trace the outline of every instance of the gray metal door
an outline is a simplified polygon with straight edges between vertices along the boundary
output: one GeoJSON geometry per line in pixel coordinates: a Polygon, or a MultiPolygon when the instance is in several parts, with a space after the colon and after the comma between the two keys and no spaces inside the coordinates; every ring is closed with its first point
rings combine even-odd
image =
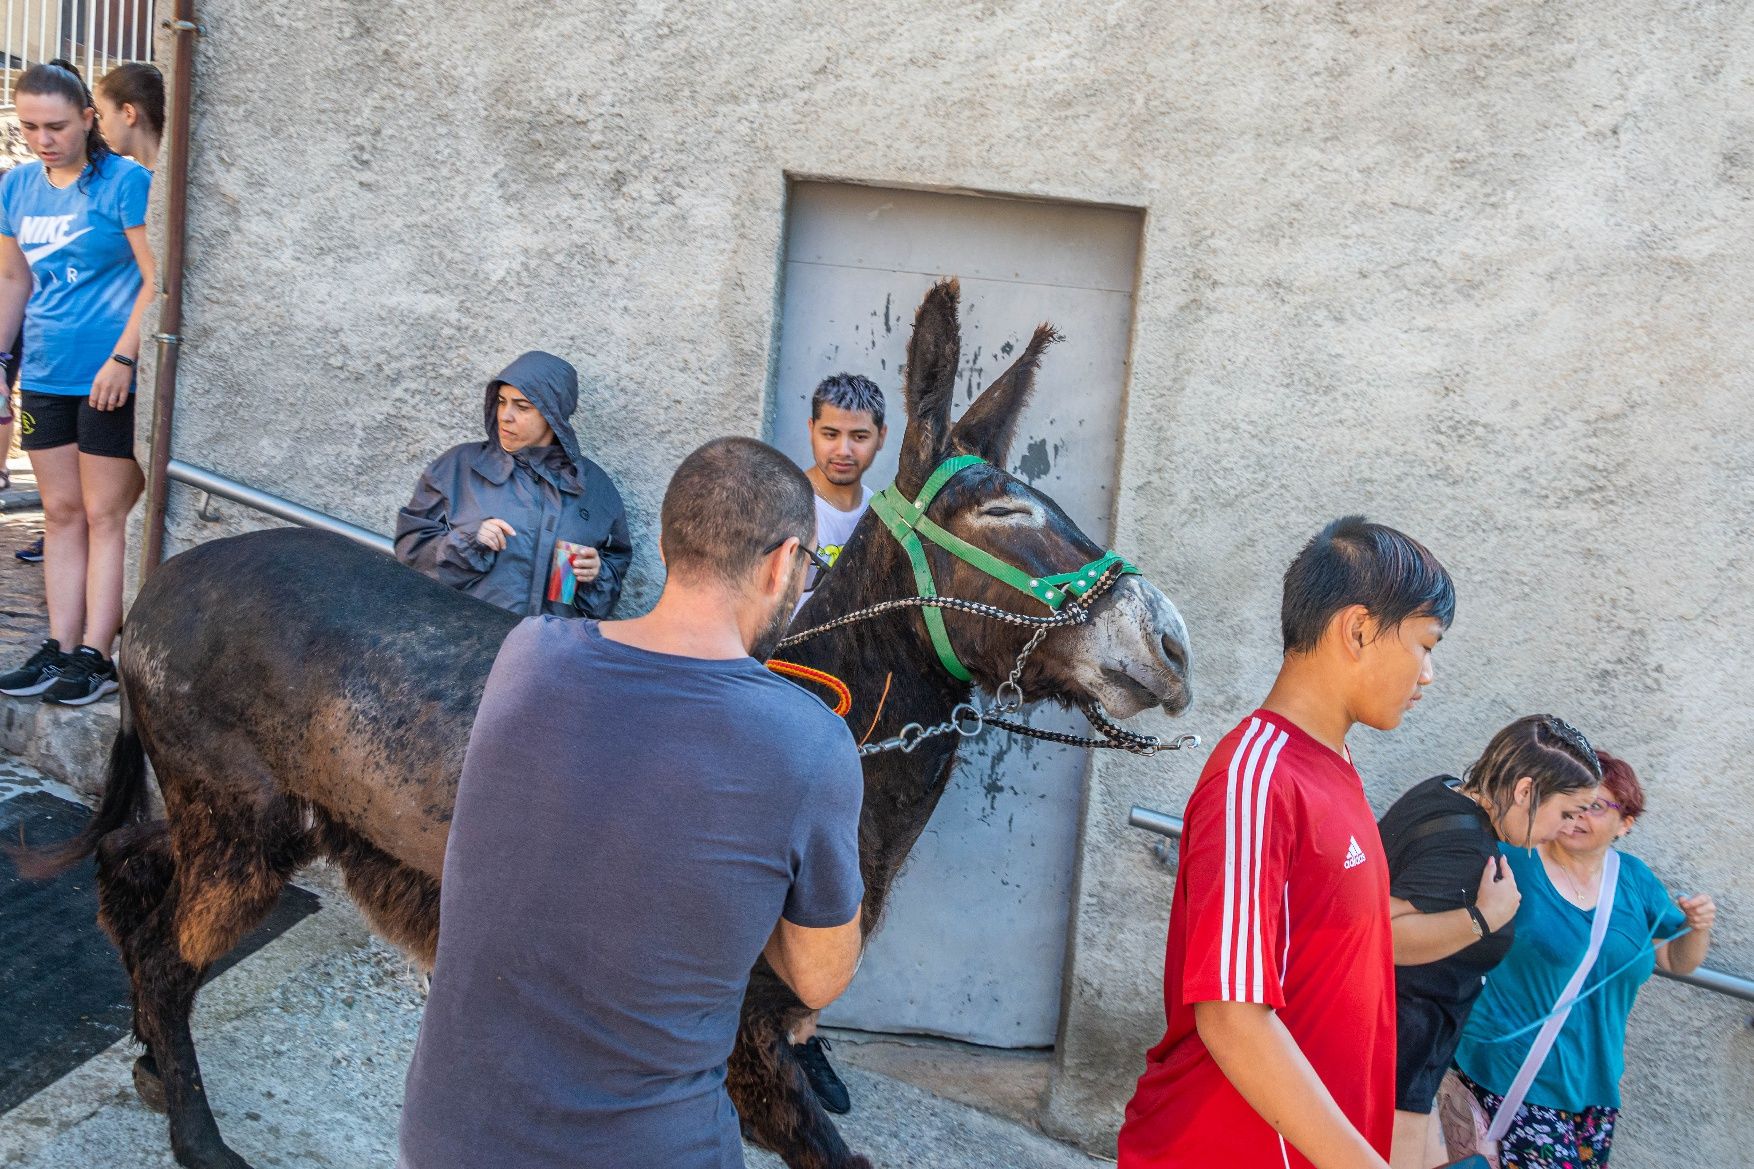
{"type": "MultiPolygon", "coordinates": [[[[1109,537],[1141,218],[1132,210],[824,183],[797,183],[791,192],[773,442],[807,466],[809,394],[820,378],[842,370],[869,375],[889,401],[890,441],[865,482],[876,489],[892,480],[904,420],[899,379],[914,310],[935,278],[961,277],[963,334],[960,409],[1005,368],[1038,322],[1050,319],[1066,337],[1044,360],[1034,402],[1019,427],[1010,470],[1051,494],[1098,543],[1109,537]]],[[[871,1030],[933,1033],[995,1046],[1046,1046],[1055,1042],[1079,809],[1087,759],[1079,750],[994,734],[968,752],[895,888],[885,920],[851,989],[824,1014],[828,1024],[871,1030]]],[[[1076,730],[1082,721],[1057,711],[1035,710],[1036,723],[1076,730]]]]}

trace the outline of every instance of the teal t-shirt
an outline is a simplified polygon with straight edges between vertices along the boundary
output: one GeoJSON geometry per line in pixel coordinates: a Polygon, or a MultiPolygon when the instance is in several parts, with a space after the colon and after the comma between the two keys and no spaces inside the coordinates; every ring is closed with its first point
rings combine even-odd
{"type": "MultiPolygon", "coordinates": [[[[1638,990],[1655,970],[1655,940],[1670,939],[1682,929],[1686,918],[1657,877],[1637,858],[1623,852],[1609,928],[1598,957],[1583,985],[1586,996],[1576,1003],[1528,1093],[1527,1103],[1575,1113],[1589,1107],[1619,1107],[1626,1027],[1638,990]],[[1596,991],[1602,976],[1627,966],[1596,991]]],[[[1503,962],[1488,975],[1484,990],[1467,1021],[1454,1060],[1473,1081],[1501,1097],[1509,1088],[1536,1036],[1535,1030],[1508,1042],[1494,1042],[1549,1014],[1587,949],[1593,914],[1570,903],[1553,887],[1537,854],[1507,845],[1500,848],[1513,870],[1522,898],[1516,917],[1515,939],[1503,962]]]]}

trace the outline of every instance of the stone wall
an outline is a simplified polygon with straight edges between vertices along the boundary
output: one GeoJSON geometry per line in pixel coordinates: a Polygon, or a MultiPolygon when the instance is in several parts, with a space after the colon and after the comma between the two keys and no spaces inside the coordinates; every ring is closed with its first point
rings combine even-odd
{"type": "MultiPolygon", "coordinates": [[[[1753,364],[1754,42],[1742,4],[1546,3],[1043,4],[502,6],[314,0],[293,10],[206,0],[197,85],[188,310],[176,454],[383,531],[431,454],[478,432],[480,384],[507,355],[538,345],[573,359],[586,380],[579,421],[587,448],[623,486],[640,543],[630,607],[654,596],[653,519],[668,468],[702,439],[725,432],[762,433],[768,409],[787,175],[1138,205],[1147,215],[1115,543],[1179,601],[1194,636],[1199,704],[1179,726],[1215,740],[1260,698],[1276,664],[1277,576],[1324,519],[1358,509],[1426,540],[1457,575],[1461,607],[1430,698],[1395,735],[1359,734],[1355,750],[1379,807],[1416,778],[1465,765],[1498,725],[1528,710],[1559,710],[1643,769],[1653,799],[1630,845],[1677,888],[1713,890],[1725,908],[1713,965],[1754,972],[1754,878],[1745,862],[1754,720],[1739,684],[1754,644],[1754,414],[1747,371],[1753,364]]],[[[1159,979],[1171,880],[1123,818],[1131,802],[1179,811],[1197,761],[1098,759],[1088,793],[1063,1039],[1045,1124],[1103,1150],[1161,1019],[1159,979]]],[[[1662,982],[1647,989],[1633,1023],[1626,1119],[1615,1163],[1642,1168],[1741,1161],[1754,1108],[1754,1044],[1741,1003],[1662,982]]],[[[226,504],[217,525],[195,519],[181,490],[172,504],[172,548],[253,522],[226,504]]]]}

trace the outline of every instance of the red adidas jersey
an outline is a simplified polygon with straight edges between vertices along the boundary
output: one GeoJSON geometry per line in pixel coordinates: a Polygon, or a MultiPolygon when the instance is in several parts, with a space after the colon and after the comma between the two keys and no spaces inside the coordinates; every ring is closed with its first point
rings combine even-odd
{"type": "Polygon", "coordinates": [[[1150,1052],[1119,1137],[1119,1169],[1294,1169],[1311,1165],[1248,1105],[1215,1064],[1196,1032],[1193,1004],[1210,1000],[1271,1005],[1347,1117],[1386,1159],[1390,1151],[1395,1093],[1395,1001],[1388,872],[1371,810],[1353,765],[1280,716],[1259,709],[1218,743],[1187,805],[1169,929],[1165,974],[1167,1032],[1150,1052]]]}

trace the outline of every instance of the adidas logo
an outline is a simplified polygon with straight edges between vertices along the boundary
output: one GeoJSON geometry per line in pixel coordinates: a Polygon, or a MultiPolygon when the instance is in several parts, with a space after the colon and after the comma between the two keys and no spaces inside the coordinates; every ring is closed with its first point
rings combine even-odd
{"type": "Polygon", "coordinates": [[[1360,847],[1355,837],[1351,837],[1343,868],[1349,870],[1366,862],[1366,856],[1360,847]]]}

